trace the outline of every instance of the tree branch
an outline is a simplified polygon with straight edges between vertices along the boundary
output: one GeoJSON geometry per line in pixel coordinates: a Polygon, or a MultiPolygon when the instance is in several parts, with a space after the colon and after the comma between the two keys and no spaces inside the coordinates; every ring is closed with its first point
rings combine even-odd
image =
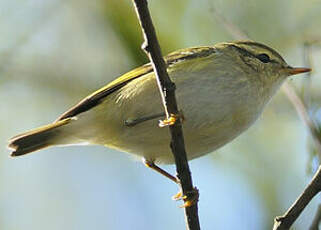
{"type": "MultiPolygon", "coordinates": [[[[309,203],[321,190],[321,164],[317,171],[312,179],[310,183],[306,188],[300,195],[299,197],[292,205],[283,216],[276,217],[274,220],[273,230],[280,230],[289,229],[304,209],[309,203]]],[[[319,135],[320,131],[313,120],[309,114],[305,105],[301,97],[299,97],[294,88],[287,82],[285,82],[282,87],[283,91],[286,95],[296,110],[299,116],[310,132],[319,156],[321,156],[321,140],[319,135]]]]}
{"type": "Polygon", "coordinates": [[[273,230],[288,230],[299,216],[311,200],[320,192],[321,184],[321,165],[319,168],[312,179],[310,183],[304,190],[298,198],[286,212],[283,216],[276,217],[274,221],[274,223],[273,230]]]}
{"type": "Polygon", "coordinates": [[[307,110],[303,101],[298,95],[295,91],[293,87],[287,82],[286,81],[283,85],[282,89],[283,91],[294,107],[296,109],[297,113],[301,119],[308,128],[312,137],[319,155],[321,155],[321,141],[319,133],[320,132],[318,128],[316,127],[315,123],[310,116],[307,110]]]}
{"type": "MultiPolygon", "coordinates": [[[[282,230],[289,229],[304,209],[313,198],[316,195],[321,191],[321,165],[312,179],[310,183],[301,194],[284,215],[279,217],[275,217],[274,223],[273,230],[282,230]]],[[[319,155],[321,155],[321,144],[320,131],[309,114],[303,101],[298,95],[292,86],[286,81],[283,85],[282,89],[285,94],[296,110],[299,116],[303,122],[307,127],[312,137],[319,155]]],[[[236,39],[249,39],[247,35],[242,32],[238,27],[229,21],[220,14],[218,13],[213,4],[212,3],[210,10],[232,36],[236,39]]]]}
{"type": "MultiPolygon", "coordinates": [[[[148,56],[153,66],[165,111],[168,120],[171,116],[176,116],[179,114],[175,95],[175,84],[170,79],[168,75],[166,65],[161,53],[161,50],[157,39],[156,34],[147,5],[147,0],[133,0],[141,26],[144,38],[144,42],[142,47],[148,56]]],[[[174,155],[178,179],[179,179],[183,195],[184,196],[189,196],[194,190],[192,179],[187,160],[183,136],[182,127],[180,119],[177,119],[175,123],[169,126],[169,128],[171,135],[171,141],[170,146],[174,155]]],[[[189,207],[185,207],[185,217],[188,230],[199,230],[200,228],[198,213],[198,209],[197,200],[195,203],[189,207]]]]}

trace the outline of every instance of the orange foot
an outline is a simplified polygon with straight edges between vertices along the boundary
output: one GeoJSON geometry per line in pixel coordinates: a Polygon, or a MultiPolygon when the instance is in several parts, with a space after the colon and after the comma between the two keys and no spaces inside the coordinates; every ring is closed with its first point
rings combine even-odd
{"type": "Polygon", "coordinates": [[[182,123],[185,119],[182,111],[181,111],[177,114],[170,114],[170,117],[168,119],[162,120],[159,121],[159,127],[164,127],[174,125],[177,120],[180,119],[181,119],[182,123]]]}
{"type": "Polygon", "coordinates": [[[181,200],[185,201],[183,202],[185,203],[181,206],[180,206],[181,208],[190,207],[194,205],[198,202],[199,198],[199,193],[197,188],[195,187],[194,186],[193,190],[188,192],[184,195],[183,196],[182,192],[178,192],[177,194],[172,197],[172,199],[176,201],[181,200]]]}

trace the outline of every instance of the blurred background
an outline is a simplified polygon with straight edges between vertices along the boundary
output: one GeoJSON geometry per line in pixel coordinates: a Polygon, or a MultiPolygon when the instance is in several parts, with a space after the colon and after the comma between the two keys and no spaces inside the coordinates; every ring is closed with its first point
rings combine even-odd
{"type": "MultiPolygon", "coordinates": [[[[182,204],[171,200],[171,196],[178,192],[177,186],[149,169],[126,154],[98,146],[65,147],[48,149],[16,159],[9,158],[9,152],[6,148],[7,140],[12,136],[52,121],[66,110],[90,93],[131,69],[147,62],[145,54],[140,50],[142,36],[131,1],[119,0],[66,0],[1,0],[0,5],[0,116],[0,230],[47,230],[66,229],[70,230],[109,229],[121,230],[134,229],[185,229],[182,209],[177,207],[182,204]]],[[[202,229],[272,229],[274,216],[283,214],[310,180],[319,163],[310,134],[281,90],[268,106],[260,119],[248,131],[226,146],[215,152],[190,163],[194,182],[200,191],[199,213],[202,229]]],[[[311,65],[314,71],[308,78],[300,75],[288,80],[306,100],[311,116],[321,123],[321,50],[317,45],[321,38],[321,1],[279,0],[261,1],[251,0],[242,2],[235,0],[150,0],[150,9],[164,54],[185,47],[214,44],[218,42],[235,40],[222,21],[222,15],[253,39],[273,47],[281,53],[288,63],[294,66],[311,65]]],[[[320,200],[317,196],[295,223],[294,229],[307,229],[311,223],[320,200]]],[[[175,173],[174,166],[165,166],[166,170],[175,173]]]]}

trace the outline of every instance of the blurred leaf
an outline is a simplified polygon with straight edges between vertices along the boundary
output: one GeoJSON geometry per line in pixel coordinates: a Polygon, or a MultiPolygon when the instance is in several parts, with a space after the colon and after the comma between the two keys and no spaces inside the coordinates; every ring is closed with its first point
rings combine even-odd
{"type": "Polygon", "coordinates": [[[104,6],[104,14],[107,20],[122,41],[132,59],[136,62],[136,65],[140,65],[149,61],[145,53],[140,48],[143,41],[141,31],[133,5],[130,1],[118,0],[106,0],[104,6]]]}
{"type": "MultiPolygon", "coordinates": [[[[106,18],[123,43],[132,59],[133,59],[137,66],[149,62],[149,61],[146,55],[141,49],[141,47],[143,40],[141,31],[133,5],[130,1],[118,0],[109,0],[105,1],[104,10],[104,14],[106,18]]],[[[167,5],[171,6],[170,8],[166,7],[166,2],[151,1],[150,8],[154,24],[162,50],[164,56],[170,52],[183,47],[180,47],[182,33],[179,24],[183,21],[181,21],[187,1],[179,0],[181,1],[167,1],[167,5]],[[170,24],[178,24],[178,26],[173,26],[169,27],[170,24]]]]}

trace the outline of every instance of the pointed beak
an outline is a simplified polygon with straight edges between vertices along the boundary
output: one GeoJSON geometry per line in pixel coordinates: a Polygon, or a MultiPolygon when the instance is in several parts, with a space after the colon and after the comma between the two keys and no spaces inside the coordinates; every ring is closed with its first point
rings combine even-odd
{"type": "Polygon", "coordinates": [[[293,67],[290,67],[290,66],[286,68],[286,72],[290,75],[294,75],[302,73],[310,72],[312,70],[309,68],[293,67]]]}

